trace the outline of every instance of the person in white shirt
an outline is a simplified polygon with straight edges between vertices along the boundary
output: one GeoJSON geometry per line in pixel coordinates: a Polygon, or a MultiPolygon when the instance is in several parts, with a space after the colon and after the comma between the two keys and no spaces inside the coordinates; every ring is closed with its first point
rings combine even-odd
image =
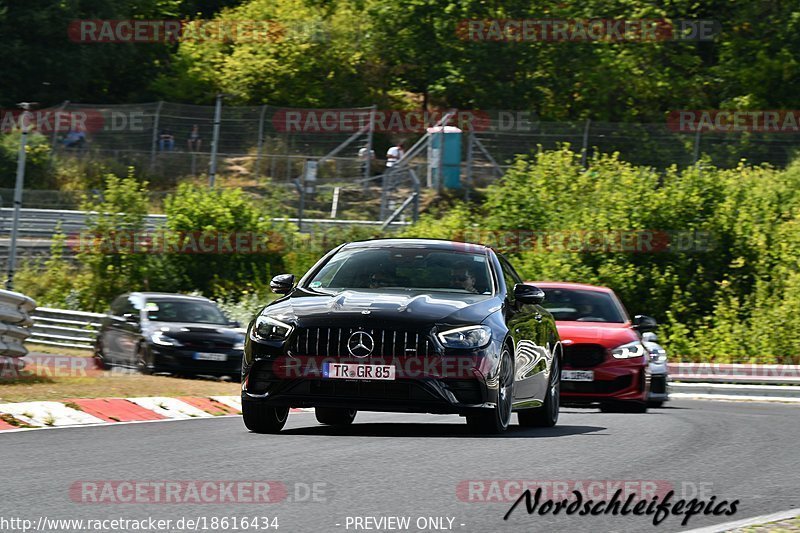
{"type": "Polygon", "coordinates": [[[391,147],[387,152],[387,157],[386,167],[389,168],[393,167],[405,154],[404,148],[404,144],[401,142],[396,145],[391,147]]]}

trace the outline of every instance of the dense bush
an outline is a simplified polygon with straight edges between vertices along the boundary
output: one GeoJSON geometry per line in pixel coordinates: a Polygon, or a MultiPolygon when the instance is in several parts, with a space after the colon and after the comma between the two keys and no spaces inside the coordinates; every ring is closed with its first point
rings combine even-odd
{"type": "Polygon", "coordinates": [[[662,323],[661,336],[674,355],[690,360],[747,361],[796,361],[800,343],[793,326],[800,323],[800,163],[783,171],[743,164],[729,171],[702,165],[681,171],[673,168],[663,173],[621,161],[616,154],[597,155],[584,170],[577,155],[567,148],[520,158],[502,180],[488,189],[484,204],[460,204],[445,213],[426,214],[409,235],[460,238],[492,244],[512,257],[522,276],[529,280],[563,280],[609,285],[619,294],[632,314],[652,314],[662,323]],[[616,247],[602,252],[570,246],[567,252],[555,245],[568,237],[587,244],[587,235],[596,232],[618,235],[633,231],[651,237],[656,250],[626,251],[616,247]],[[526,230],[549,237],[551,242],[525,240],[526,230]],[[657,246],[668,238],[670,247],[657,246]]]}

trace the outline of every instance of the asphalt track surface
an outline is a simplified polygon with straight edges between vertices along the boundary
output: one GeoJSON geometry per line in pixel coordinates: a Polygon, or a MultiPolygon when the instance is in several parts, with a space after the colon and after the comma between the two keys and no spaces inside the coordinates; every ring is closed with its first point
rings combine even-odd
{"type": "Polygon", "coordinates": [[[452,531],[475,532],[533,531],[679,531],[800,507],[800,410],[794,405],[683,400],[645,414],[604,414],[595,409],[563,408],[558,427],[550,429],[524,429],[515,425],[501,437],[477,437],[469,434],[463,419],[456,416],[359,413],[353,427],[336,429],[318,425],[312,413],[293,413],[283,433],[276,435],[249,434],[238,417],[16,432],[0,435],[4,459],[0,517],[47,518],[159,518],[245,516],[278,517],[281,532],[390,531],[347,527],[347,517],[408,516],[412,527],[398,531],[435,531],[430,528],[417,529],[415,522],[420,517],[453,517],[452,531]],[[735,516],[693,516],[687,526],[681,526],[682,517],[670,516],[654,527],[651,516],[577,516],[527,514],[522,503],[505,522],[502,518],[514,501],[473,502],[463,488],[468,480],[617,480],[650,480],[675,489],[679,496],[740,500],[735,516]],[[287,498],[278,503],[170,504],[79,503],[70,498],[69,487],[81,480],[228,480],[274,480],[286,484],[287,498]],[[307,488],[317,482],[316,497],[308,496],[307,488]]]}

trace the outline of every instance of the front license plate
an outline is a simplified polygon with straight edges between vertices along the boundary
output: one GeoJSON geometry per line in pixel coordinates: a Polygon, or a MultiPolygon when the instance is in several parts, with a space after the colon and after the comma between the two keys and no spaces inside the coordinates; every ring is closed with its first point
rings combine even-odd
{"type": "Polygon", "coordinates": [[[323,364],[323,377],[331,379],[353,379],[357,380],[361,379],[372,380],[395,380],[395,365],[376,365],[345,363],[328,363],[323,364]]]}
{"type": "Polygon", "coordinates": [[[218,361],[222,362],[227,361],[227,355],[218,353],[206,353],[198,352],[194,354],[194,360],[218,361]]]}
{"type": "Polygon", "coordinates": [[[563,370],[561,374],[561,381],[593,381],[594,376],[593,371],[573,370],[563,370]]]}

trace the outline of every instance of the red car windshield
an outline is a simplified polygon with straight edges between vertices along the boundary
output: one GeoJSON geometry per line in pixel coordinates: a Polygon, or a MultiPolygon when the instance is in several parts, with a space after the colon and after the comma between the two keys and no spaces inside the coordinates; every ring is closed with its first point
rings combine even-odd
{"type": "Polygon", "coordinates": [[[553,316],[557,321],[601,322],[612,323],[624,323],[626,319],[617,301],[609,293],[578,289],[552,288],[542,288],[546,296],[543,305],[553,316]]]}

